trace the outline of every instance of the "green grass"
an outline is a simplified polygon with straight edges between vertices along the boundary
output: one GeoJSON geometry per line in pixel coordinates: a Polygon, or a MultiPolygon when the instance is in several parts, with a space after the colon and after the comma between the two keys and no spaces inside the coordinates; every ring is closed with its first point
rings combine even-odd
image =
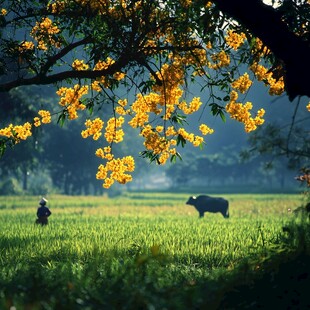
{"type": "Polygon", "coordinates": [[[0,309],[8,309],[12,306],[22,309],[133,309],[141,308],[172,309],[200,308],[208,300],[211,309],[221,302],[221,297],[236,276],[235,271],[246,266],[249,272],[260,273],[264,263],[278,256],[288,256],[300,249],[300,243],[291,222],[302,221],[290,211],[303,204],[301,196],[292,194],[288,195],[221,195],[230,201],[230,219],[226,220],[220,214],[206,214],[205,219],[198,219],[198,214],[194,208],[185,204],[189,195],[168,193],[128,193],[120,197],[110,199],[106,197],[79,197],[57,196],[47,197],[52,213],[48,226],[42,227],[34,224],[39,197],[0,197],[0,309]],[[290,227],[284,232],[283,227],[290,227]]]}

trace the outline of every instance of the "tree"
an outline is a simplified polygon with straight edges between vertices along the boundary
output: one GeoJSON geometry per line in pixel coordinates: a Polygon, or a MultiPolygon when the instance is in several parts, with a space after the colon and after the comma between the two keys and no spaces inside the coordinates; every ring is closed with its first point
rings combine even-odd
{"type": "Polygon", "coordinates": [[[297,96],[310,96],[306,75],[309,71],[309,22],[310,8],[309,1],[303,0],[281,1],[278,8],[265,5],[259,0],[245,1],[220,0],[212,2],[207,1],[175,0],[164,1],[156,0],[116,0],[112,1],[76,0],[38,1],[25,0],[15,1],[2,1],[0,67],[4,82],[0,86],[0,91],[6,92],[18,87],[36,84],[45,85],[56,84],[60,110],[52,114],[46,109],[39,110],[38,116],[23,125],[4,124],[4,128],[0,130],[2,151],[7,143],[16,143],[30,136],[32,127],[50,122],[52,117],[61,122],[77,119],[83,109],[90,111],[90,117],[85,123],[86,128],[82,132],[83,138],[91,137],[95,140],[104,140],[104,146],[96,150],[96,155],[104,161],[99,165],[96,178],[104,180],[103,186],[108,188],[116,181],[123,184],[131,181],[135,163],[132,156],[116,157],[115,152],[118,143],[123,141],[125,120],[143,136],[145,149],[141,155],[163,165],[168,159],[175,161],[180,156],[178,146],[182,147],[189,143],[202,148],[205,136],[214,132],[204,123],[196,124],[202,135],[196,135],[186,131],[186,116],[199,110],[203,103],[198,96],[185,101],[185,91],[189,80],[201,83],[203,91],[209,91],[209,100],[203,105],[209,108],[214,116],[220,115],[224,120],[226,112],[234,119],[243,123],[248,133],[264,123],[264,109],[259,110],[252,116],[252,102],[243,102],[253,79],[261,81],[268,87],[271,95],[281,95],[285,90],[291,99],[297,96]],[[110,104],[110,119],[104,123],[100,110],[103,104],[110,104]],[[115,91],[127,89],[123,97],[115,91]]]}
{"type": "Polygon", "coordinates": [[[259,130],[250,136],[249,140],[250,146],[250,150],[243,153],[243,157],[248,157],[252,154],[262,154],[260,155],[268,154],[274,157],[286,157],[288,160],[288,167],[294,169],[302,167],[307,167],[310,163],[310,147],[308,139],[309,128],[300,126],[295,126],[292,128],[289,126],[279,126],[279,124],[271,124],[259,130]]]}
{"type": "MultiPolygon", "coordinates": [[[[28,176],[30,171],[38,167],[38,159],[42,150],[38,146],[36,142],[40,134],[38,129],[37,131],[33,131],[32,138],[18,145],[15,145],[14,149],[11,148],[5,152],[1,159],[2,163],[0,170],[0,174],[2,179],[12,176],[17,179],[22,180],[23,190],[27,190],[28,186],[28,176]]],[[[23,89],[16,88],[9,93],[1,93],[0,96],[1,101],[0,112],[1,115],[9,115],[11,120],[15,122],[22,122],[35,116],[36,111],[32,101],[40,102],[41,98],[38,96],[36,88],[27,87],[23,89]]]]}

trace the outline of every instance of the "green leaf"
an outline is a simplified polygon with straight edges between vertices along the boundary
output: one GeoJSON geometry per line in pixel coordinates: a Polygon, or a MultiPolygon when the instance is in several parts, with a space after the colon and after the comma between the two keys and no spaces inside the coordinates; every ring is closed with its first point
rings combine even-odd
{"type": "Polygon", "coordinates": [[[179,136],[178,134],[176,141],[177,139],[177,145],[180,145],[180,143],[183,148],[186,144],[186,141],[183,136],[179,134],[179,136]]]}
{"type": "Polygon", "coordinates": [[[221,112],[219,113],[221,118],[224,123],[226,122],[226,118],[224,112],[223,111],[219,111],[221,112]]]}
{"type": "Polygon", "coordinates": [[[215,103],[212,103],[208,105],[211,107],[211,112],[213,116],[217,116],[219,115],[224,123],[225,121],[226,123],[225,111],[225,107],[219,105],[215,103]]]}
{"type": "Polygon", "coordinates": [[[1,139],[0,142],[0,158],[3,156],[6,150],[6,143],[5,139],[1,139]]]}
{"type": "Polygon", "coordinates": [[[188,124],[186,120],[186,116],[185,115],[175,114],[175,115],[171,117],[171,121],[175,123],[182,124],[180,125],[188,124]]]}
{"type": "Polygon", "coordinates": [[[224,97],[223,100],[224,101],[226,102],[230,100],[230,96],[228,95],[224,97]]]}
{"type": "Polygon", "coordinates": [[[66,115],[64,111],[61,115],[59,115],[57,122],[62,128],[64,124],[66,119],[66,115]]]}

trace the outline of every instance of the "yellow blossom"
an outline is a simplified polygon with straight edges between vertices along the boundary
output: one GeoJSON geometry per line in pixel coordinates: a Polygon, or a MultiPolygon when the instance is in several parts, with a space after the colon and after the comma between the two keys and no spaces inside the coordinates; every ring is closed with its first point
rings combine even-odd
{"type": "Polygon", "coordinates": [[[3,8],[2,7],[0,15],[4,16],[7,15],[7,10],[3,8]]]}
{"type": "Polygon", "coordinates": [[[42,117],[42,118],[41,122],[45,124],[50,123],[51,123],[51,115],[49,111],[43,110],[39,110],[38,114],[42,117]]]}
{"type": "Polygon", "coordinates": [[[22,53],[28,50],[33,50],[34,48],[34,43],[29,41],[23,41],[19,46],[19,52],[22,53]]]}
{"type": "Polygon", "coordinates": [[[125,78],[126,74],[122,72],[117,72],[112,76],[118,81],[119,81],[125,78]]]}
{"type": "Polygon", "coordinates": [[[62,12],[65,9],[66,5],[65,1],[57,1],[54,3],[49,4],[47,8],[54,14],[58,14],[62,12]]]}
{"type": "Polygon", "coordinates": [[[119,114],[120,115],[125,115],[130,113],[130,112],[128,109],[127,112],[124,108],[127,104],[127,99],[120,99],[118,102],[119,107],[118,105],[115,109],[115,112],[119,114]]]}
{"type": "Polygon", "coordinates": [[[20,125],[16,125],[10,124],[9,126],[2,129],[0,129],[0,136],[4,136],[8,138],[13,138],[15,142],[16,143],[17,143],[21,140],[25,140],[30,136],[32,135],[31,128],[32,127],[30,123],[28,122],[24,123],[26,124],[20,125]]]}
{"type": "Polygon", "coordinates": [[[243,43],[246,38],[245,34],[241,32],[240,34],[237,33],[232,30],[230,30],[227,32],[227,36],[225,38],[226,42],[229,46],[235,50],[237,50],[243,43]]]}
{"type": "Polygon", "coordinates": [[[46,17],[42,18],[41,22],[36,22],[36,25],[32,28],[31,33],[30,33],[33,38],[38,41],[38,48],[42,50],[46,50],[48,49],[47,45],[51,45],[57,48],[60,48],[60,41],[55,40],[55,35],[59,33],[61,31],[60,30],[57,25],[53,24],[52,20],[50,18],[46,17]]]}
{"type": "Polygon", "coordinates": [[[255,75],[258,81],[262,81],[262,80],[266,79],[268,70],[263,66],[257,63],[254,63],[250,68],[255,75]]]}
{"type": "Polygon", "coordinates": [[[122,158],[114,158],[108,159],[105,165],[101,164],[98,168],[96,176],[97,180],[98,179],[104,180],[103,187],[108,188],[113,185],[116,180],[119,184],[124,184],[128,182],[132,181],[132,176],[126,172],[133,172],[135,168],[135,164],[134,160],[132,156],[126,156],[122,158]]]}
{"type": "Polygon", "coordinates": [[[212,49],[212,45],[211,41],[208,41],[206,45],[207,50],[208,49],[212,49]]]}
{"type": "Polygon", "coordinates": [[[203,135],[211,134],[215,131],[214,130],[210,128],[206,125],[205,124],[201,124],[199,127],[199,129],[203,135]]]}
{"type": "Polygon", "coordinates": [[[93,121],[89,119],[85,121],[86,130],[83,130],[81,133],[82,137],[85,138],[90,137],[88,136],[93,136],[93,140],[98,140],[102,134],[102,131],[101,133],[104,123],[99,117],[93,120],[93,121]]]}
{"type": "Polygon", "coordinates": [[[33,122],[34,120],[34,125],[35,127],[39,127],[41,125],[41,121],[39,117],[34,117],[33,122]]]}
{"type": "Polygon", "coordinates": [[[215,70],[225,67],[229,66],[230,62],[230,58],[228,54],[224,51],[220,51],[220,52],[211,56],[211,58],[214,63],[215,64],[209,64],[209,67],[215,70]]]}
{"type": "Polygon", "coordinates": [[[104,181],[103,187],[107,189],[111,187],[114,183],[114,180],[111,178],[105,178],[104,181]]]}
{"type": "Polygon", "coordinates": [[[273,74],[272,72],[268,72],[268,69],[261,65],[257,63],[254,63],[250,68],[254,74],[258,81],[264,81],[265,84],[270,86],[269,93],[271,95],[281,95],[284,91],[284,80],[282,76],[278,79],[273,78],[273,74]]]}
{"type": "Polygon", "coordinates": [[[257,113],[256,117],[252,117],[250,112],[249,112],[252,108],[252,103],[248,102],[244,104],[232,101],[226,105],[226,109],[227,111],[230,115],[230,117],[238,121],[243,123],[245,126],[245,131],[248,132],[255,130],[257,126],[262,125],[264,121],[263,117],[265,113],[264,109],[260,109],[257,113]]]}
{"type": "Polygon", "coordinates": [[[88,92],[88,87],[87,85],[83,86],[77,84],[72,88],[60,87],[56,93],[56,94],[61,97],[59,103],[61,106],[66,107],[69,115],[69,119],[76,119],[78,116],[77,111],[79,110],[83,110],[87,107],[83,104],[82,104],[80,100],[82,96],[87,94],[88,92]]]}
{"type": "Polygon", "coordinates": [[[104,135],[107,142],[110,143],[114,142],[115,143],[119,143],[119,142],[123,141],[124,133],[125,132],[121,129],[116,129],[122,127],[124,121],[124,117],[122,116],[121,116],[117,118],[113,117],[108,120],[105,130],[105,134],[104,135]]]}
{"type": "Polygon", "coordinates": [[[169,126],[166,130],[166,136],[175,136],[177,133],[174,128],[173,126],[169,126]]]}
{"type": "Polygon", "coordinates": [[[96,64],[94,68],[95,71],[105,70],[109,68],[111,65],[115,63],[115,60],[111,59],[113,58],[108,57],[106,60],[106,61],[99,60],[96,64]]]}
{"type": "Polygon", "coordinates": [[[87,70],[89,69],[89,65],[84,63],[84,60],[80,60],[76,59],[72,64],[72,68],[75,70],[80,71],[87,70]]]}
{"type": "Polygon", "coordinates": [[[199,97],[194,97],[190,103],[188,107],[186,103],[187,102],[182,102],[177,106],[186,114],[191,114],[197,112],[202,104],[202,103],[199,97]]]}
{"type": "Polygon", "coordinates": [[[160,133],[161,132],[163,131],[164,127],[162,126],[156,126],[156,131],[160,133]]]}
{"type": "Polygon", "coordinates": [[[270,86],[269,93],[271,95],[281,95],[284,91],[284,80],[282,76],[279,80],[277,80],[275,79],[270,77],[269,79],[268,77],[268,82],[270,86]]]}
{"type": "Polygon", "coordinates": [[[236,89],[242,93],[245,93],[249,88],[252,84],[252,82],[249,78],[249,75],[246,73],[244,73],[244,74],[234,81],[231,85],[234,89],[236,89]]]}
{"type": "Polygon", "coordinates": [[[193,143],[192,141],[193,146],[197,147],[201,145],[204,141],[203,137],[197,136],[195,136],[194,139],[193,143]]]}
{"type": "Polygon", "coordinates": [[[164,164],[166,163],[170,156],[170,153],[168,152],[162,152],[160,156],[159,157],[159,164],[163,165],[164,164]]]}

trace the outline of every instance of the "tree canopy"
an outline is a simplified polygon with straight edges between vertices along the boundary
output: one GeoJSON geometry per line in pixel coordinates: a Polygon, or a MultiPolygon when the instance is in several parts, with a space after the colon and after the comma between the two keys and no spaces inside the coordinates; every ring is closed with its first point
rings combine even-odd
{"type": "MultiPolygon", "coordinates": [[[[200,135],[188,132],[186,119],[188,115],[208,107],[213,115],[225,118],[225,113],[237,121],[242,122],[248,133],[264,123],[264,110],[252,111],[254,105],[246,100],[246,95],[254,80],[260,81],[268,88],[271,95],[279,96],[286,92],[291,100],[299,96],[310,96],[308,73],[310,69],[309,25],[310,15],[310,0],[279,1],[277,6],[266,5],[261,0],[217,0],[213,1],[171,0],[166,1],[156,0],[59,0],[53,1],[7,0],[0,2],[0,92],[9,92],[13,89],[31,85],[55,85],[58,102],[54,106],[47,100],[45,105],[37,103],[37,115],[23,123],[13,123],[10,115],[1,116],[0,125],[0,150],[3,154],[8,145],[12,146],[29,137],[42,125],[50,123],[53,119],[61,124],[74,120],[88,112],[82,137],[97,140],[100,145],[95,154],[102,159],[96,177],[103,180],[103,187],[108,188],[116,181],[122,184],[131,181],[135,163],[132,156],[117,157],[115,150],[125,137],[125,121],[144,139],[144,150],[140,155],[161,164],[181,158],[178,146],[193,145],[201,148],[205,142],[205,136],[214,132],[206,123],[195,124],[200,131],[200,135]],[[185,96],[189,82],[197,82],[209,97],[207,102],[202,102],[200,98],[185,96]],[[101,107],[109,104],[109,115],[103,115],[101,107]]],[[[306,106],[310,112],[310,103],[306,106]]]]}

